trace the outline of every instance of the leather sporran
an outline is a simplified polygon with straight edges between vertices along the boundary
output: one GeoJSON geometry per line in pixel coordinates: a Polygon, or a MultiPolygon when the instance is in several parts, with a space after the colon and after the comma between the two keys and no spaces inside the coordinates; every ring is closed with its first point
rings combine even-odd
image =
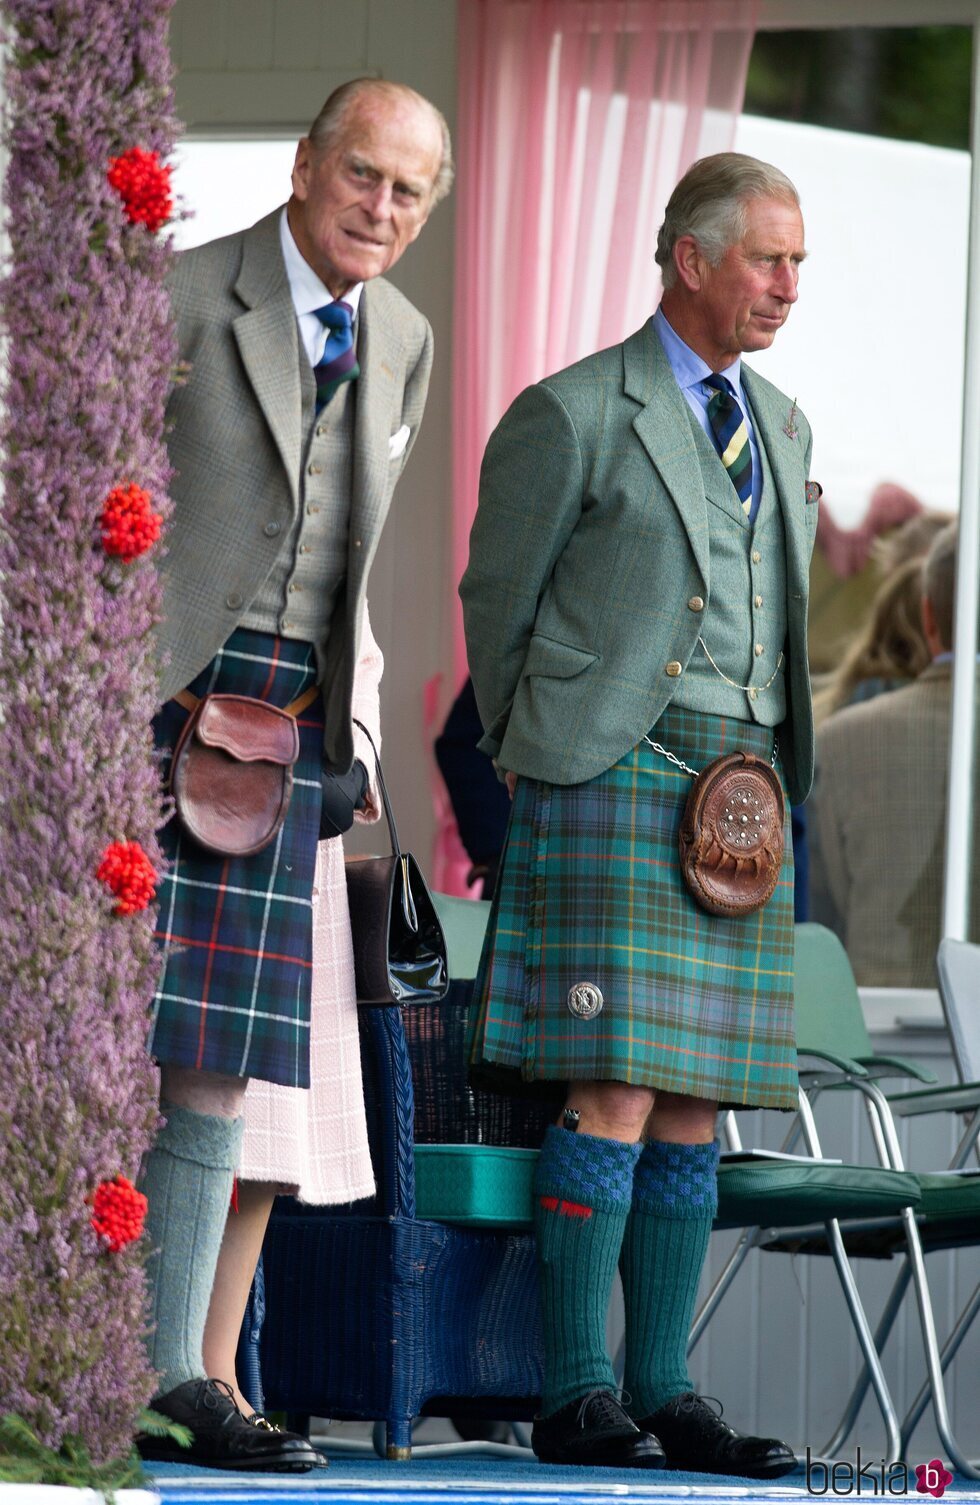
{"type": "Polygon", "coordinates": [[[680,869],[688,889],[700,906],[713,915],[734,917],[746,915],[762,907],[772,895],[778,881],[783,856],[785,807],[781,785],[774,768],[751,753],[741,751],[715,758],[696,777],[685,807],[679,834],[680,869]]]}
{"type": "MultiPolygon", "coordinates": [[[[299,753],[299,735],[295,715],[300,702],[283,709],[252,697],[230,694],[208,694],[198,701],[186,691],[174,697],[191,712],[177,743],[171,764],[170,789],[183,830],[205,851],[220,856],[249,856],[259,852],[275,838],[285,819],[293,788],[293,768],[299,753]]],[[[300,698],[308,704],[316,690],[300,698]]]]}
{"type": "Polygon", "coordinates": [[[367,729],[359,722],[375,753],[377,778],[386,816],[392,850],[390,856],[346,859],[345,867],[354,960],[356,1000],[360,1006],[386,1006],[438,1002],[445,996],[449,985],[446,942],[430,893],[415,858],[401,849],[377,751],[367,729]]]}

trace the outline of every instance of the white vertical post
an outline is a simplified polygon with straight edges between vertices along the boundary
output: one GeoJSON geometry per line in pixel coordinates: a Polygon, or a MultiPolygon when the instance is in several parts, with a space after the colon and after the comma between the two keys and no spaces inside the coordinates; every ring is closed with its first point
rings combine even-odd
{"type": "Polygon", "coordinates": [[[980,20],[973,25],[973,51],[971,127],[971,177],[967,282],[961,478],[954,637],[957,648],[953,664],[951,726],[942,930],[945,937],[968,939],[973,808],[978,792],[974,785],[976,658],[980,564],[980,20]]]}

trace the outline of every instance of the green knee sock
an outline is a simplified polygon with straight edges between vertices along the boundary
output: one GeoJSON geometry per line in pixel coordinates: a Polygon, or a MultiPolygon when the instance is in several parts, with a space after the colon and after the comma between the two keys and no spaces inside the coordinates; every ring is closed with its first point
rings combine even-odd
{"type": "Polygon", "coordinates": [[[608,1303],[632,1195],[633,1174],[641,1146],[550,1127],[536,1167],[534,1187],[535,1218],[545,1358],[542,1414],[546,1417],[594,1388],[616,1389],[605,1340],[608,1303]]]}
{"type": "Polygon", "coordinates": [[[698,1285],[717,1206],[718,1143],[688,1145],[649,1141],[644,1148],[636,1169],[632,1207],[626,1228],[620,1261],[626,1313],[626,1363],[624,1386],[632,1417],[645,1419],[671,1399],[692,1388],[685,1358],[698,1285]]]}
{"type": "Polygon", "coordinates": [[[167,1121],[146,1160],[139,1187],[149,1199],[145,1231],[150,1252],[146,1266],[151,1298],[150,1362],[160,1374],[158,1394],[163,1395],[180,1384],[205,1376],[202,1352],[203,1334],[241,1145],[243,1120],[203,1114],[161,1103],[167,1121]]]}

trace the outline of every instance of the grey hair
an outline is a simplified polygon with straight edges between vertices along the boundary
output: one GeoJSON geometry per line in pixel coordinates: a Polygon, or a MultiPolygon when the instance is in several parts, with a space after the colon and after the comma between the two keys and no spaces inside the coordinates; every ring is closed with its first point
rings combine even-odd
{"type": "Polygon", "coordinates": [[[449,193],[455,173],[449,128],[444,116],[433,103],[407,85],[373,77],[363,77],[345,82],[333,91],[327,99],[310,127],[308,138],[317,151],[331,146],[342,127],[350,108],[358,97],[371,92],[411,101],[424,106],[431,112],[440,130],[442,141],[442,152],[440,165],[432,185],[431,203],[433,207],[449,193]]]}
{"type": "Polygon", "coordinates": [[[922,589],[932,606],[938,633],[945,649],[951,649],[953,644],[958,526],[955,520],[937,534],[925,558],[922,568],[922,589]]]}
{"type": "Polygon", "coordinates": [[[799,206],[799,195],[791,180],[775,166],[741,153],[725,152],[701,158],[692,165],[673,190],[659,231],[655,259],[661,269],[664,291],[675,286],[678,274],[674,260],[674,248],[681,237],[692,236],[711,265],[717,266],[728,249],[742,239],[746,230],[746,206],[750,200],[760,198],[776,199],[799,206]]]}

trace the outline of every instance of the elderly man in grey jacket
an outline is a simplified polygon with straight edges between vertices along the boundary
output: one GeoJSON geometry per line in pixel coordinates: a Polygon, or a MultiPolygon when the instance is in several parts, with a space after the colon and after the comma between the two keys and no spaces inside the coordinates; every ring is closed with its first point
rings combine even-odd
{"type": "Polygon", "coordinates": [[[448,130],[436,107],[405,86],[361,78],[334,92],[297,148],[289,203],[248,229],[185,253],[171,282],[181,354],[190,371],[169,402],[175,507],[163,569],[164,601],[159,640],[164,706],[155,726],[165,765],[189,713],[174,695],[223,692],[263,699],[280,708],[307,700],[298,722],[300,752],[287,819],[275,840],[251,857],[227,857],[206,853],[172,820],[162,835],[171,866],[161,887],[158,933],[165,961],[152,1012],[149,1048],[161,1065],[161,1107],[166,1120],[145,1168],[153,1314],[152,1361],[161,1374],[156,1409],[190,1427],[194,1440],[189,1454],[160,1439],[140,1438],[142,1455],[235,1468],[303,1470],[317,1460],[307,1441],[243,1417],[228,1386],[206,1378],[201,1340],[236,1167],[245,1089],[250,1076],[295,1087],[308,1086],[312,891],[324,764],[344,774],[352,764],[351,698],[368,574],[394,487],[419,430],[432,360],[432,334],[426,319],[382,278],[417,237],[453,175],[448,130]]]}

